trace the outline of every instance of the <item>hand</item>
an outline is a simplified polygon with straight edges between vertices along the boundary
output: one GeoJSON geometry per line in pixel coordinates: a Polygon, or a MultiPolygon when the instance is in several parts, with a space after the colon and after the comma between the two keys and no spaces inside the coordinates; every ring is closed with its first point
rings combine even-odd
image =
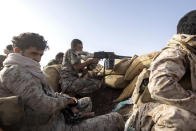
{"type": "Polygon", "coordinates": [[[90,64],[98,64],[99,60],[98,58],[94,58],[88,61],[90,61],[90,64]]]}
{"type": "Polygon", "coordinates": [[[78,102],[77,98],[73,97],[68,101],[68,104],[77,104],[78,102]]]}

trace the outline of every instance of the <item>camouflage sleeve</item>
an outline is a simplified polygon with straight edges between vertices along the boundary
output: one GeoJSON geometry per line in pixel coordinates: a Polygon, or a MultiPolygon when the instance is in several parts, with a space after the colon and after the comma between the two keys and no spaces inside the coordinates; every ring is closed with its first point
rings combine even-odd
{"type": "Polygon", "coordinates": [[[69,57],[71,65],[79,64],[80,59],[79,59],[77,55],[74,51],[70,51],[69,53],[69,57]]]}
{"type": "Polygon", "coordinates": [[[11,66],[10,68],[5,71],[3,76],[2,77],[2,82],[5,88],[7,88],[13,95],[22,96],[22,98],[24,101],[25,105],[26,105],[39,113],[43,113],[52,114],[64,108],[67,104],[68,99],[64,97],[54,97],[46,95],[46,94],[42,88],[42,85],[40,81],[24,69],[20,67],[20,68],[17,66],[11,66]]]}
{"type": "Polygon", "coordinates": [[[186,70],[185,67],[186,60],[185,57],[186,53],[181,50],[173,48],[168,48],[164,50],[163,50],[159,56],[152,62],[151,68],[150,81],[148,86],[151,94],[151,97],[161,102],[162,103],[174,105],[192,112],[196,113],[196,109],[191,106],[196,104],[196,94],[189,90],[185,90],[178,82],[184,75],[186,70]]]}

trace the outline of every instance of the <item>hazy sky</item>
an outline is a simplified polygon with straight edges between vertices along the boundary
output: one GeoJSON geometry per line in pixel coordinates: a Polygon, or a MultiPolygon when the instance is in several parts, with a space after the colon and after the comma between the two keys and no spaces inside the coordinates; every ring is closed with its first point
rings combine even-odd
{"type": "Polygon", "coordinates": [[[150,52],[160,50],[165,46],[167,41],[176,31],[176,26],[179,20],[183,15],[196,7],[196,0],[0,0],[0,54],[3,54],[3,50],[7,44],[11,44],[12,37],[24,32],[35,32],[43,35],[48,42],[50,49],[44,55],[41,62],[42,66],[47,64],[49,60],[54,58],[56,54],[61,51],[64,52],[70,47],[70,43],[72,39],[77,38],[82,40],[84,45],[84,50],[92,52],[97,51],[112,51],[120,55],[130,55],[137,54],[139,55],[150,52]]]}

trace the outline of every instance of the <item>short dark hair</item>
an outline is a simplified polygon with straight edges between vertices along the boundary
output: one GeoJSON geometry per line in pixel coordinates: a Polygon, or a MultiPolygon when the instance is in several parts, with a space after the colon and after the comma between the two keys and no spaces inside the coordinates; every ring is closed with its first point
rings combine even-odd
{"type": "Polygon", "coordinates": [[[65,55],[64,54],[63,52],[61,52],[57,53],[57,55],[55,57],[55,59],[61,58],[65,55]]]}
{"type": "Polygon", "coordinates": [[[73,39],[71,42],[71,48],[73,48],[77,46],[78,44],[82,44],[82,41],[78,39],[73,39]]]}
{"type": "Polygon", "coordinates": [[[7,50],[12,51],[13,51],[13,47],[10,43],[10,45],[7,45],[6,48],[7,50]]]}
{"type": "Polygon", "coordinates": [[[13,46],[14,47],[16,47],[22,50],[23,52],[26,48],[27,49],[31,47],[34,47],[38,49],[39,50],[44,50],[49,49],[48,44],[47,46],[47,41],[45,40],[43,36],[42,36],[37,33],[25,32],[27,33],[22,33],[18,36],[14,36],[12,40],[13,46]]]}
{"type": "Polygon", "coordinates": [[[196,10],[193,10],[189,12],[182,17],[179,21],[177,27],[177,33],[179,34],[183,34],[196,35],[196,10]]]}

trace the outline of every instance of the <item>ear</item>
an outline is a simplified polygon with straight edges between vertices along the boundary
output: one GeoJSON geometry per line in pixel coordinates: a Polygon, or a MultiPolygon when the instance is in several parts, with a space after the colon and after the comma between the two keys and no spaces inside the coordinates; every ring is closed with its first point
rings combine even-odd
{"type": "Polygon", "coordinates": [[[19,48],[15,47],[14,49],[14,53],[20,53],[21,51],[19,48]]]}

